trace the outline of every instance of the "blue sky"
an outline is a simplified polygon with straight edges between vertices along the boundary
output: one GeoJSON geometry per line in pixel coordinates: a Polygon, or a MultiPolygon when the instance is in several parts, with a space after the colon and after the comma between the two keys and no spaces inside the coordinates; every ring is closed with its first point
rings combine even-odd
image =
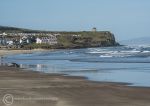
{"type": "Polygon", "coordinates": [[[91,30],[92,27],[97,27],[98,30],[107,30],[113,32],[118,40],[123,40],[138,37],[146,36],[150,36],[150,0],[0,0],[0,25],[8,26],[12,26],[25,28],[38,29],[46,30],[69,31],[76,31],[91,30]]]}

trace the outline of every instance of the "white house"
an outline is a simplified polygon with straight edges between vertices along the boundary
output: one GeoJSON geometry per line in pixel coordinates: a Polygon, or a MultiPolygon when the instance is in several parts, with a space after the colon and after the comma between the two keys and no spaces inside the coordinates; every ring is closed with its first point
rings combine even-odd
{"type": "Polygon", "coordinates": [[[36,42],[37,44],[41,44],[42,43],[42,39],[40,38],[36,38],[36,42]]]}
{"type": "Polygon", "coordinates": [[[1,34],[0,35],[5,36],[7,35],[5,32],[1,34]]]}

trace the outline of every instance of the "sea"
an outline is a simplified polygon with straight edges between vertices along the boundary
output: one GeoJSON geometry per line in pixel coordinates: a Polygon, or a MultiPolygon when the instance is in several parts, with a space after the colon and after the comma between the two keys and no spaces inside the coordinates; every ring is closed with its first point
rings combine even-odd
{"type": "Polygon", "coordinates": [[[80,49],[69,49],[61,50],[45,51],[26,54],[9,55],[9,56],[4,57],[1,59],[1,63],[5,63],[9,64],[14,63],[19,64],[20,68],[47,73],[52,73],[61,74],[69,76],[82,76],[87,78],[88,80],[104,82],[110,82],[125,83],[129,86],[150,87],[150,45],[140,45],[136,46],[129,46],[107,47],[88,48],[80,49]]]}

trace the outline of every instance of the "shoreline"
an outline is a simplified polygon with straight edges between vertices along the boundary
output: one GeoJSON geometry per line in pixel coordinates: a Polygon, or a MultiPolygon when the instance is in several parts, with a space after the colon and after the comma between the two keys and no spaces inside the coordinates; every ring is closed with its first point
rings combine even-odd
{"type": "MultiPolygon", "coordinates": [[[[24,50],[6,50],[8,49],[4,50],[0,49],[0,61],[2,56],[3,57],[4,55],[4,57],[9,55],[24,54],[32,53],[37,52],[43,52],[50,51],[59,50],[57,49],[38,49],[24,50]]],[[[115,82],[101,81],[94,81],[90,80],[86,77],[82,76],[75,76],[67,74],[55,73],[54,74],[54,75],[60,75],[66,77],[83,78],[82,79],[92,82],[105,83],[115,83],[113,84],[123,85],[128,87],[143,88],[150,88],[149,86],[135,86],[133,85],[132,87],[132,83],[124,82],[115,82]]],[[[17,64],[12,65],[10,66],[6,66],[8,65],[4,64],[5,67],[15,67],[20,69],[21,70],[25,70],[21,68],[20,67],[16,67],[17,64]]],[[[32,72],[42,73],[50,75],[52,74],[53,76],[53,74],[54,73],[47,73],[41,72],[30,70],[32,72]]],[[[26,71],[30,69],[27,69],[25,68],[26,71]]],[[[62,50],[64,50],[63,48],[62,50]]]]}
{"type": "Polygon", "coordinates": [[[4,50],[0,49],[0,57],[9,55],[22,54],[27,53],[40,52],[48,51],[52,51],[52,49],[50,50],[43,49],[39,49],[25,50],[6,50],[8,49],[4,50]]]}
{"type": "MultiPolygon", "coordinates": [[[[99,48],[99,46],[91,47],[93,46],[89,47],[85,47],[81,48],[83,47],[75,48],[62,48],[56,49],[58,48],[54,49],[56,48],[50,49],[43,49],[41,48],[37,49],[39,48],[35,49],[15,49],[17,50],[13,49],[0,49],[0,58],[1,56],[10,55],[17,54],[30,53],[37,52],[48,51],[61,50],[69,50],[74,49],[72,50],[79,49],[92,48],[99,48]]],[[[119,47],[117,46],[103,46],[106,47],[119,47]]],[[[120,45],[118,46],[122,46],[124,45],[120,45]]]]}
{"type": "MultiPolygon", "coordinates": [[[[56,100],[44,101],[46,102],[40,101],[14,101],[13,105],[10,106],[27,106],[25,105],[32,106],[85,106],[117,106],[149,106],[150,104],[150,89],[145,87],[134,87],[126,86],[125,83],[100,82],[92,81],[87,80],[85,77],[67,76],[66,76],[59,74],[51,74],[27,70],[24,70],[19,68],[4,66],[0,66],[0,99],[2,99],[5,94],[11,94],[15,97],[30,97],[35,98],[40,97],[38,98],[47,97],[56,98],[56,100]]],[[[4,106],[4,103],[0,101],[0,106],[4,106]]]]}
{"type": "MultiPolygon", "coordinates": [[[[22,54],[31,53],[38,52],[53,51],[53,49],[49,50],[43,49],[34,49],[30,50],[0,50],[0,58],[4,56],[11,55],[22,54]]],[[[57,74],[55,75],[59,75],[67,77],[84,78],[82,79],[93,82],[104,83],[112,83],[122,85],[126,85],[127,86],[132,84],[132,83],[118,82],[112,82],[98,81],[94,81],[90,80],[86,77],[82,76],[72,76],[68,74],[58,74],[60,73],[57,74]]],[[[15,64],[9,67],[11,67],[16,67],[14,65],[18,65],[16,64],[15,64]]],[[[31,72],[35,72],[37,71],[30,70],[31,72]]],[[[36,72],[38,73],[43,73],[45,72],[36,72]]],[[[23,70],[23,69],[20,68],[20,70],[23,70]]],[[[30,69],[25,69],[25,70],[29,70],[30,69]]],[[[139,87],[137,86],[132,86],[135,87],[139,87]]],[[[7,66],[7,64],[6,67],[8,67],[10,66],[7,66]]],[[[47,74],[48,74],[50,73],[44,73],[47,74]]],[[[51,72],[50,74],[52,74],[53,75],[51,72]]],[[[56,50],[55,48],[54,50],[56,50]]],[[[18,66],[17,68],[19,68],[18,66]]]]}

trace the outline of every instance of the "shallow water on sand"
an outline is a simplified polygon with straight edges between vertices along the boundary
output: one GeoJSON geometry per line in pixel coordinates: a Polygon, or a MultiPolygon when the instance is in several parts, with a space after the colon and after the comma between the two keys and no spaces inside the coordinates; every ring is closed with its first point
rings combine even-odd
{"type": "Polygon", "coordinates": [[[25,68],[30,69],[37,71],[41,71],[47,73],[59,73],[72,75],[77,76],[84,76],[91,80],[98,81],[118,82],[131,83],[133,84],[130,86],[145,86],[150,87],[150,46],[120,46],[122,47],[118,47],[90,48],[82,49],[60,50],[54,51],[38,52],[30,54],[22,54],[10,56],[3,58],[3,62],[8,63],[15,63],[19,64],[21,68],[25,68]]]}

